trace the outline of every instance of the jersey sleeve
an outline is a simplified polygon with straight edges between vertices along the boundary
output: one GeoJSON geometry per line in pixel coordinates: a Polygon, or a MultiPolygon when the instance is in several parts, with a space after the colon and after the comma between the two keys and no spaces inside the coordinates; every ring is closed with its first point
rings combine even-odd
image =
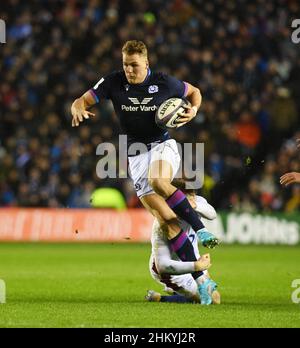
{"type": "Polygon", "coordinates": [[[213,220],[216,218],[217,214],[213,206],[212,206],[208,203],[206,199],[200,196],[196,196],[196,209],[195,209],[198,214],[200,214],[200,216],[205,218],[209,220],[213,220]]]}
{"type": "Polygon", "coordinates": [[[187,83],[179,80],[174,77],[170,76],[167,76],[167,83],[170,93],[171,97],[177,97],[179,98],[186,97],[187,91],[187,87],[188,89],[187,83]]]}
{"type": "Polygon", "coordinates": [[[98,82],[89,90],[92,95],[97,103],[99,102],[101,98],[108,99],[110,99],[111,91],[111,86],[113,85],[114,77],[115,79],[115,74],[113,73],[101,78],[100,78],[98,82]]]}

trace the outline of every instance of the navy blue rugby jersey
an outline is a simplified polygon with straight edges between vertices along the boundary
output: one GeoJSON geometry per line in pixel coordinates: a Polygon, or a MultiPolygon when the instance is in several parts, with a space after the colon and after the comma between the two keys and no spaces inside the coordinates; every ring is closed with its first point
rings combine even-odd
{"type": "Polygon", "coordinates": [[[172,97],[185,97],[187,90],[187,84],[175,78],[160,72],[156,73],[148,69],[148,74],[144,82],[137,84],[129,84],[126,78],[124,71],[120,71],[114,72],[100,79],[90,91],[98,103],[101,98],[111,99],[116,113],[120,121],[122,132],[128,136],[128,145],[137,142],[148,144],[155,141],[163,141],[169,138],[168,132],[158,127],[155,122],[155,115],[156,111],[162,102],[172,97]]]}

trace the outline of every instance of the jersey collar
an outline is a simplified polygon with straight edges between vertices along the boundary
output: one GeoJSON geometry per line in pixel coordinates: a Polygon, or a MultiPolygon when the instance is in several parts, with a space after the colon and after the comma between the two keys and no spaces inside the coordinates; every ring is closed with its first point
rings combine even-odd
{"type": "Polygon", "coordinates": [[[151,70],[149,67],[147,70],[147,74],[145,80],[140,84],[143,84],[147,82],[148,82],[149,79],[151,74],[151,70]]]}
{"type": "Polygon", "coordinates": [[[151,69],[149,67],[147,70],[147,74],[143,82],[142,82],[138,84],[129,84],[131,85],[135,85],[140,86],[145,84],[149,81],[151,73],[151,69]]]}

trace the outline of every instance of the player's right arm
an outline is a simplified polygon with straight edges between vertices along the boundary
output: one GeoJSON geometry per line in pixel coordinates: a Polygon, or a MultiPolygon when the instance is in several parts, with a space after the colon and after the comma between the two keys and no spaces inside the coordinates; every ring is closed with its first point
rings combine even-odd
{"type": "Polygon", "coordinates": [[[96,115],[86,110],[100,101],[100,99],[111,99],[111,90],[114,85],[116,80],[119,81],[120,75],[118,72],[114,72],[104,77],[101,77],[99,81],[89,90],[85,93],[79,98],[74,101],[71,107],[71,112],[73,117],[72,122],[72,127],[78,126],[84,119],[88,119],[90,116],[94,116],[96,115]]]}
{"type": "Polygon", "coordinates": [[[71,107],[72,121],[72,127],[79,126],[80,122],[81,122],[85,119],[87,119],[91,116],[95,116],[95,114],[87,110],[89,108],[95,104],[97,104],[96,103],[95,99],[90,90],[89,90],[80,97],[76,99],[73,103],[71,107]]]}

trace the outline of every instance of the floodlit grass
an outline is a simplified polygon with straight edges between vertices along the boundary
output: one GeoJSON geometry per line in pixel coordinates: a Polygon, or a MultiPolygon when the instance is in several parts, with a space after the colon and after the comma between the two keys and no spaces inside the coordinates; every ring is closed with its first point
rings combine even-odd
{"type": "Polygon", "coordinates": [[[190,304],[147,303],[143,300],[147,289],[161,290],[161,286],[153,281],[148,270],[149,244],[0,244],[0,278],[6,282],[7,302],[0,305],[0,327],[84,327],[123,328],[127,327],[158,328],[180,327],[185,328],[210,327],[300,327],[300,304],[294,304],[291,299],[291,295],[294,290],[291,286],[292,281],[300,278],[300,247],[274,246],[222,246],[211,252],[213,264],[210,273],[219,286],[223,303],[219,306],[205,306],[190,304]]]}

